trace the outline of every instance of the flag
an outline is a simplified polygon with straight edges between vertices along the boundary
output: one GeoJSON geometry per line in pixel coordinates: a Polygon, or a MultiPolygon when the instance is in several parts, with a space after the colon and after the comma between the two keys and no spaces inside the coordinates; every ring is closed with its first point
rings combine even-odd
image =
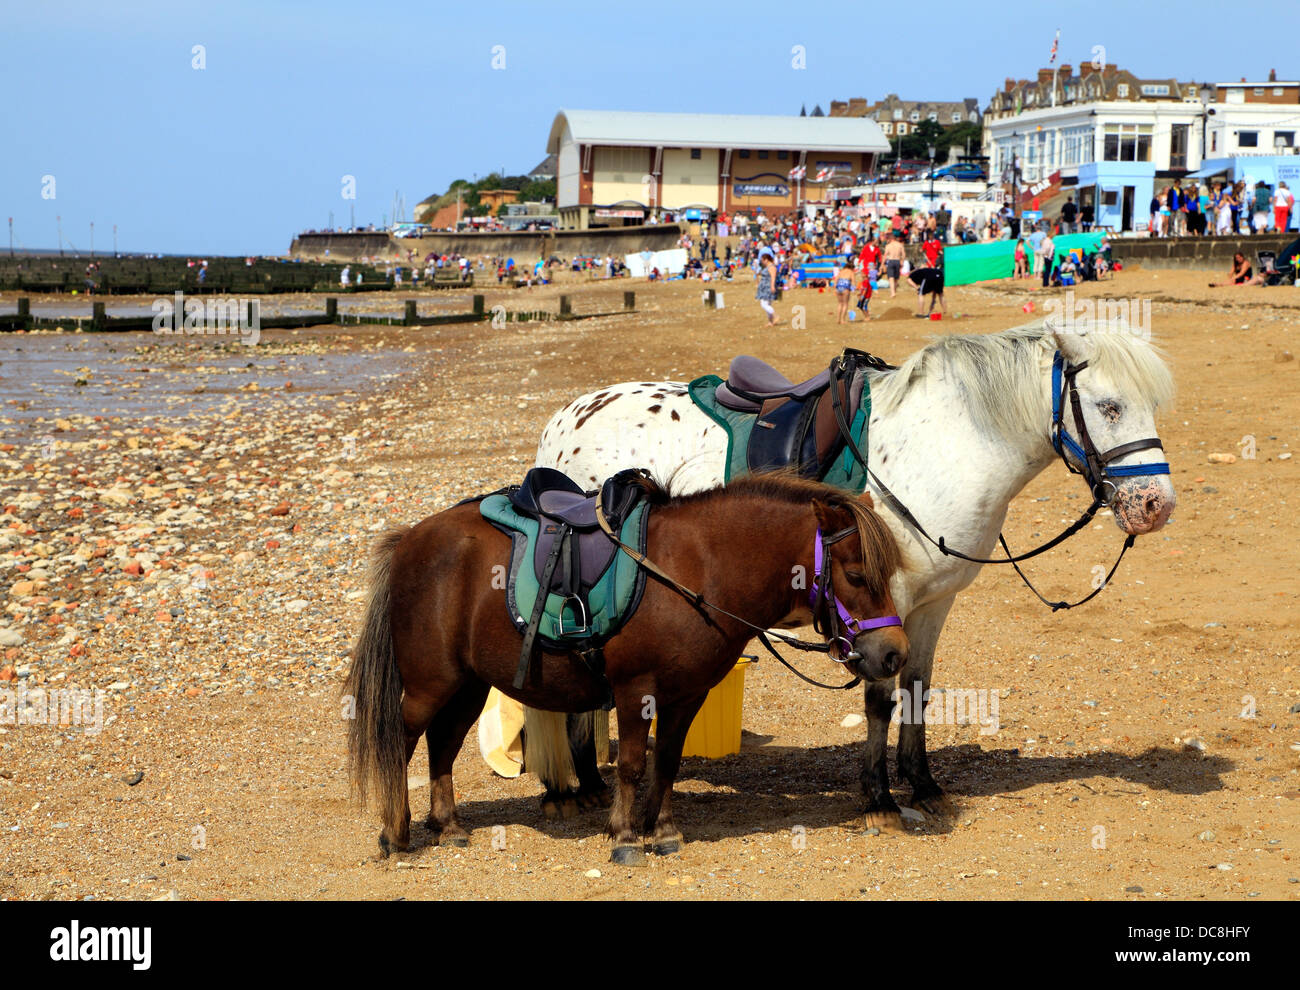
{"type": "Polygon", "coordinates": [[[806,175],[806,166],[796,166],[790,170],[788,176],[791,181],[795,181],[802,180],[806,175]]]}
{"type": "Polygon", "coordinates": [[[832,176],[835,171],[835,166],[820,169],[816,175],[815,181],[819,183],[827,180],[832,176]]]}
{"type": "Polygon", "coordinates": [[[1051,48],[1049,60],[1049,65],[1054,65],[1058,51],[1060,31],[1058,28],[1051,48]]]}

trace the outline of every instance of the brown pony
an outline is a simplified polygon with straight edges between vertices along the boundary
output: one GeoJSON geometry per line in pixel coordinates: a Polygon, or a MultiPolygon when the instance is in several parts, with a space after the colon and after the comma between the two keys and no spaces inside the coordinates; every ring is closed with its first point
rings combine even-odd
{"type": "MultiPolygon", "coordinates": [[[[452,764],[492,685],[529,706],[560,712],[588,712],[601,705],[606,686],[575,654],[537,652],[523,690],[512,687],[521,644],[494,573],[510,554],[510,540],[480,516],[478,503],[464,503],[382,536],[375,545],[366,615],[345,689],[355,709],[348,732],[350,781],[363,801],[373,793],[382,809],[381,854],[407,848],[411,831],[406,768],[422,734],[428,741],[432,806],[427,822],[436,843],[463,847],[469,838],[455,816],[452,764]]],[[[648,479],[642,481],[650,502],[647,557],[671,578],[759,629],[807,624],[813,617],[814,552],[819,536],[841,536],[824,546],[835,602],[818,602],[864,622],[896,613],[887,585],[901,558],[893,536],[864,497],[781,473],[741,477],[726,487],[676,498],[648,479]]],[[[682,839],[671,817],[671,792],[687,730],[709,691],[727,675],[754,634],[753,627],[692,601],[652,574],[634,616],[604,647],[605,676],[612,689],[619,722],[618,785],[609,823],[615,863],[644,862],[640,834],[649,834],[655,853],[677,852],[682,839]],[[648,711],[659,716],[653,780],[639,833],[633,825],[633,804],[647,762],[648,711]]],[[[891,678],[907,661],[907,640],[899,625],[884,625],[830,642],[829,655],[868,681],[891,678]]]]}

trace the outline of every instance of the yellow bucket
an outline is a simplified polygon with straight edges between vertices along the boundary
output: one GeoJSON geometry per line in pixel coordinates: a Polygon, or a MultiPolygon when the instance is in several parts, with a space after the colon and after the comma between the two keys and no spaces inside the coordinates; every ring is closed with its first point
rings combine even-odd
{"type": "MultiPolygon", "coordinates": [[[[717,686],[711,690],[688,730],[683,749],[683,756],[715,759],[739,753],[741,749],[741,727],[745,672],[745,666],[754,661],[743,657],[717,686]]],[[[652,723],[652,732],[657,727],[652,723]]]]}

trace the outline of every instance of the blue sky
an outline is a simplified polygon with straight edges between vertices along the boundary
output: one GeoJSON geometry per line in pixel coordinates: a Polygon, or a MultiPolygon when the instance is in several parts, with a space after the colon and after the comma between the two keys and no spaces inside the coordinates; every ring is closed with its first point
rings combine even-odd
{"type": "Polygon", "coordinates": [[[1179,21],[1211,36],[1198,43],[1182,28],[1170,35],[1165,5],[1093,0],[1069,18],[1046,4],[1007,8],[969,3],[846,5],[827,15],[811,4],[540,3],[228,2],[6,2],[0,18],[0,216],[12,218],[19,247],[54,248],[60,215],[66,245],[88,250],[92,221],[96,251],[111,250],[114,223],[122,250],[222,254],[283,254],[296,230],[349,221],[379,223],[399,190],[409,208],[458,177],[529,170],[543,158],[549,126],[558,107],[744,113],[789,113],[853,96],[987,100],[1006,76],[1029,76],[1046,63],[1055,30],[1062,28],[1060,60],[1078,65],[1104,44],[1108,61],[1151,77],[1231,79],[1298,76],[1293,33],[1279,30],[1282,6],[1269,6],[1264,31],[1203,0],[1177,4],[1179,21]],[[341,197],[344,175],[356,176],[356,201],[341,197]],[[804,46],[806,69],[791,67],[795,45],[804,46]],[[192,68],[195,45],[204,45],[205,69],[192,68]],[[504,47],[504,68],[493,69],[495,45],[504,47]]]}

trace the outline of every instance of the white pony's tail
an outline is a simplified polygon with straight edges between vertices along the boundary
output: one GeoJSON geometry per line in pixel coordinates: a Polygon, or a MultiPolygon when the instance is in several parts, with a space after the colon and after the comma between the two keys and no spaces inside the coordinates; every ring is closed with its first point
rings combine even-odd
{"type": "Polygon", "coordinates": [[[575,774],[564,713],[538,710],[525,706],[524,741],[524,770],[537,776],[549,791],[563,791],[569,789],[575,774]]]}

